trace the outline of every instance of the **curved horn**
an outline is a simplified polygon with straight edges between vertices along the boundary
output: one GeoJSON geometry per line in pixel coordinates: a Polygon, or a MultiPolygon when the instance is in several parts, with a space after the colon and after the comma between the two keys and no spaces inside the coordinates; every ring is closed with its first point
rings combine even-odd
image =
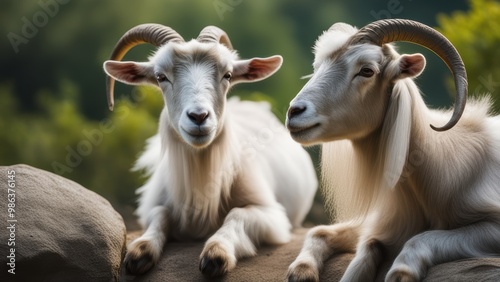
{"type": "MultiPolygon", "coordinates": [[[[145,43],[149,43],[156,46],[160,46],[170,41],[184,42],[184,39],[175,31],[169,27],[158,24],[142,24],[128,30],[120,39],[115,46],[111,55],[110,60],[121,60],[130,49],[137,45],[145,43]]],[[[114,105],[114,83],[115,81],[112,77],[108,76],[106,82],[106,86],[108,105],[109,108],[112,112],[114,105]]]]}
{"type": "Polygon", "coordinates": [[[215,26],[207,26],[202,30],[197,38],[197,41],[202,42],[215,42],[223,44],[231,50],[233,50],[233,48],[228,36],[225,31],[215,26]]]}
{"type": "Polygon", "coordinates": [[[452,128],[459,120],[464,110],[468,92],[468,86],[466,70],[463,62],[458,52],[449,40],[440,33],[432,28],[421,23],[409,20],[399,19],[389,19],[385,20],[380,20],[367,25],[359,30],[352,38],[352,43],[371,43],[381,46],[384,44],[396,41],[404,41],[418,44],[432,51],[440,57],[446,64],[454,76],[455,86],[457,93],[453,114],[448,123],[441,127],[430,126],[437,131],[445,131],[452,128]]]}

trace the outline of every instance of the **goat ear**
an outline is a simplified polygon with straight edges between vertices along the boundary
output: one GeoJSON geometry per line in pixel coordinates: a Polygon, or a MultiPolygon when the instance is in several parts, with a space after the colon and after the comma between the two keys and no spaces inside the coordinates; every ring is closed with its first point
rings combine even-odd
{"type": "Polygon", "coordinates": [[[406,55],[402,55],[399,59],[399,74],[396,78],[400,79],[408,77],[416,77],[420,75],[424,69],[426,64],[425,57],[421,54],[417,53],[417,54],[406,55]]]}
{"type": "Polygon", "coordinates": [[[252,82],[262,80],[272,75],[281,67],[283,60],[281,56],[277,55],[272,57],[264,58],[252,58],[254,59],[236,61],[233,68],[233,74],[232,81],[233,83],[248,82],[252,82]]]}
{"type": "Polygon", "coordinates": [[[134,85],[143,84],[151,84],[158,85],[154,75],[153,66],[148,62],[140,62],[124,61],[126,62],[109,60],[104,62],[103,67],[106,73],[113,78],[123,83],[128,84],[134,85]]]}

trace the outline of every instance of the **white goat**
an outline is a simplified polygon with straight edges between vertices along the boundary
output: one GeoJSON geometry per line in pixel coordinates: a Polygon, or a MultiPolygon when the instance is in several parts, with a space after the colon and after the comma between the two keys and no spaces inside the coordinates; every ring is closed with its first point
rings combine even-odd
{"type": "Polygon", "coordinates": [[[111,110],[113,106],[113,78],[128,84],[153,84],[161,89],[166,105],[160,117],[159,134],[151,138],[144,153],[137,163],[136,168],[144,168],[152,175],[145,185],[138,190],[141,194],[137,214],[145,230],[143,235],[131,243],[124,262],[127,270],[135,274],[143,273],[158,262],[165,243],[170,238],[179,240],[208,238],[200,257],[200,271],[210,277],[223,275],[234,268],[238,258],[254,255],[258,243],[281,244],[289,241],[291,225],[299,227],[311,205],[318,184],[312,162],[306,151],[289,137],[287,130],[271,112],[268,104],[230,99],[226,104],[226,96],[230,86],[240,82],[252,82],[267,78],[280,68],[282,61],[280,56],[239,60],[225,32],[215,26],[205,27],[197,39],[187,42],[171,28],[154,24],[144,24],[129,30],[118,42],[109,61],[104,62],[104,68],[108,76],[108,100],[111,110]],[[160,47],[148,62],[119,62],[125,53],[134,46],[146,42],[160,47]]]}
{"type": "Polygon", "coordinates": [[[428,26],[408,20],[381,20],[368,25],[358,31],[348,24],[336,23],[317,40],[315,47],[314,73],[308,82],[290,104],[287,120],[287,126],[295,140],[303,144],[324,143],[322,154],[322,170],[328,202],[339,222],[330,226],[317,226],[308,233],[302,251],[288,269],[288,281],[317,281],[324,260],[336,253],[356,252],[341,281],[374,281],[379,265],[386,259],[394,260],[385,281],[418,281],[424,278],[430,266],[462,258],[481,257],[500,257],[500,118],[489,116],[490,102],[485,98],[471,102],[464,111],[467,92],[467,80],[464,66],[456,50],[446,38],[428,26]],[[389,43],[393,41],[408,41],[422,45],[432,50],[444,60],[454,74],[457,96],[453,116],[444,127],[431,129],[428,124],[445,123],[449,113],[427,108],[412,78],[418,76],[425,68],[425,59],[421,54],[399,55],[389,43]]]}

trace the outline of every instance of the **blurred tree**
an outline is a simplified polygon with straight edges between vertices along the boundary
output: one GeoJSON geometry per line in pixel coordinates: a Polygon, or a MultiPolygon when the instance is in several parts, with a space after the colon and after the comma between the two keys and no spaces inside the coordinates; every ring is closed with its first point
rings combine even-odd
{"type": "MultiPolygon", "coordinates": [[[[469,84],[469,95],[476,96],[481,96],[488,93],[493,97],[494,105],[496,112],[500,113],[500,18],[500,2],[492,0],[470,0],[471,9],[466,12],[456,11],[450,15],[442,14],[438,16],[439,29],[455,46],[461,55],[467,69],[469,84]]],[[[450,89],[454,89],[451,80],[450,82],[450,89]]]]}

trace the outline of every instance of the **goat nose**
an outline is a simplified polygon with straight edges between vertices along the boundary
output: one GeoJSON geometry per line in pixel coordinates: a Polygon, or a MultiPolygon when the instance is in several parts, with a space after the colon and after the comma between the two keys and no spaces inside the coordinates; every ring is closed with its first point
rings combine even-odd
{"type": "Polygon", "coordinates": [[[206,111],[202,111],[200,112],[189,112],[187,113],[188,117],[191,121],[197,125],[201,125],[206,119],[208,116],[208,112],[206,111]]]}
{"type": "Polygon", "coordinates": [[[289,108],[288,113],[288,118],[293,118],[291,117],[297,116],[306,111],[307,108],[305,104],[301,103],[294,105],[289,108]]]}

